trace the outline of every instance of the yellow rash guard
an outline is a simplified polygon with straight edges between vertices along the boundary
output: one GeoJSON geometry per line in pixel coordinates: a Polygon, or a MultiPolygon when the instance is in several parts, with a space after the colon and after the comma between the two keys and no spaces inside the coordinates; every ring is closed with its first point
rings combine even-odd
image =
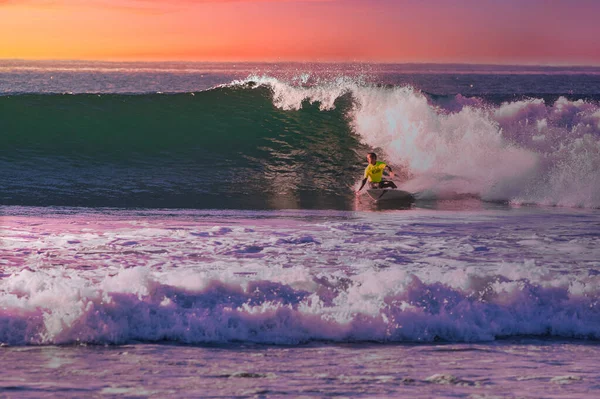
{"type": "Polygon", "coordinates": [[[369,179],[368,180],[373,183],[378,183],[382,181],[383,172],[386,165],[384,162],[377,161],[375,165],[369,163],[369,165],[365,168],[365,172],[364,177],[369,179]]]}

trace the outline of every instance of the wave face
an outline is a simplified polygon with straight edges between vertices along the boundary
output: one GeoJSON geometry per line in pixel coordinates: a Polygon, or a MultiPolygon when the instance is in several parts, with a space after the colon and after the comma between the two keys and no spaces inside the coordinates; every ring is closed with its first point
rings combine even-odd
{"type": "Polygon", "coordinates": [[[361,178],[365,152],[375,149],[402,176],[401,188],[418,194],[419,199],[478,197],[482,200],[592,208],[600,207],[600,108],[597,99],[577,99],[564,95],[525,97],[516,100],[501,96],[435,96],[407,86],[380,86],[345,76],[309,83],[305,79],[283,80],[267,76],[254,76],[209,90],[190,94],[100,95],[24,95],[0,97],[2,190],[0,200],[3,204],[172,208],[352,208],[352,191],[348,188],[361,178]]]}
{"type": "Polygon", "coordinates": [[[289,112],[274,107],[269,88],[250,89],[231,87],[190,94],[159,95],[28,95],[0,97],[0,116],[3,134],[0,139],[0,178],[3,188],[0,198],[3,204],[172,208],[223,208],[340,207],[340,183],[360,172],[360,159],[354,151],[361,146],[344,117],[345,109],[349,109],[351,102],[340,100],[338,110],[321,113],[317,107],[309,107],[301,112],[289,112]]]}

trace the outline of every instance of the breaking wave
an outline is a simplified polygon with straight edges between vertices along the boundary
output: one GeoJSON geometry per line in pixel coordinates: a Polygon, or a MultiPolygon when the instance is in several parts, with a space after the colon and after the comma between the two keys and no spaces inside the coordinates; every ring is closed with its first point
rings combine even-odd
{"type": "Polygon", "coordinates": [[[35,271],[23,270],[3,279],[0,300],[0,342],[11,345],[92,343],[97,344],[119,344],[138,341],[148,342],[169,341],[192,344],[246,342],[272,344],[295,344],[316,341],[339,342],[433,342],[479,342],[520,335],[599,340],[600,334],[599,276],[591,273],[574,278],[538,272],[524,264],[523,270],[513,269],[494,275],[480,275],[461,270],[443,274],[431,269],[425,277],[402,271],[369,271],[349,277],[334,273],[315,273],[303,268],[265,268],[252,275],[241,275],[228,271],[171,271],[163,273],[144,267],[124,269],[114,275],[85,279],[81,271],[62,268],[35,271]]]}
{"type": "Polygon", "coordinates": [[[484,200],[594,208],[600,207],[600,130],[600,106],[595,102],[581,100],[570,100],[562,96],[550,103],[541,98],[531,98],[494,104],[479,98],[429,96],[411,87],[369,85],[354,79],[340,78],[308,87],[298,84],[290,84],[267,76],[254,76],[242,81],[236,81],[231,86],[256,87],[267,86],[273,91],[273,104],[284,110],[299,110],[307,103],[318,103],[321,110],[333,110],[340,98],[349,95],[353,98],[353,105],[347,116],[354,131],[367,146],[383,150],[388,163],[402,167],[410,178],[401,188],[418,193],[423,197],[445,198],[469,194],[478,196],[484,200]]]}
{"type": "Polygon", "coordinates": [[[365,152],[375,149],[397,172],[403,189],[416,193],[418,199],[448,199],[475,197],[487,201],[589,208],[600,208],[600,105],[594,100],[570,99],[564,96],[497,101],[479,97],[435,96],[409,86],[377,85],[352,77],[316,80],[305,74],[284,81],[270,76],[253,76],[198,93],[124,95],[118,94],[38,95],[0,96],[0,119],[4,121],[0,144],[1,204],[14,205],[104,206],[162,208],[323,208],[352,209],[353,191],[347,188],[361,177],[365,152]]]}

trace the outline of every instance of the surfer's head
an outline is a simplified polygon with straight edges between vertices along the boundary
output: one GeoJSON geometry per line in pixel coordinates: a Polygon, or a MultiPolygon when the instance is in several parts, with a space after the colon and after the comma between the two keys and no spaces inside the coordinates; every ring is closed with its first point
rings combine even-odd
{"type": "Polygon", "coordinates": [[[377,156],[376,153],[372,152],[367,154],[367,161],[371,164],[375,165],[377,160],[377,156]]]}

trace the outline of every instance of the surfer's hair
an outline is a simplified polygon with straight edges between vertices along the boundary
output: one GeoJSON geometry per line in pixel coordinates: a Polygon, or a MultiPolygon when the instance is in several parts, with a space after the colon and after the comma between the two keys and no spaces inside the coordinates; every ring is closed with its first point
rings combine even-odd
{"type": "Polygon", "coordinates": [[[372,152],[371,152],[367,154],[370,158],[376,160],[377,158],[377,157],[376,153],[372,152]]]}

